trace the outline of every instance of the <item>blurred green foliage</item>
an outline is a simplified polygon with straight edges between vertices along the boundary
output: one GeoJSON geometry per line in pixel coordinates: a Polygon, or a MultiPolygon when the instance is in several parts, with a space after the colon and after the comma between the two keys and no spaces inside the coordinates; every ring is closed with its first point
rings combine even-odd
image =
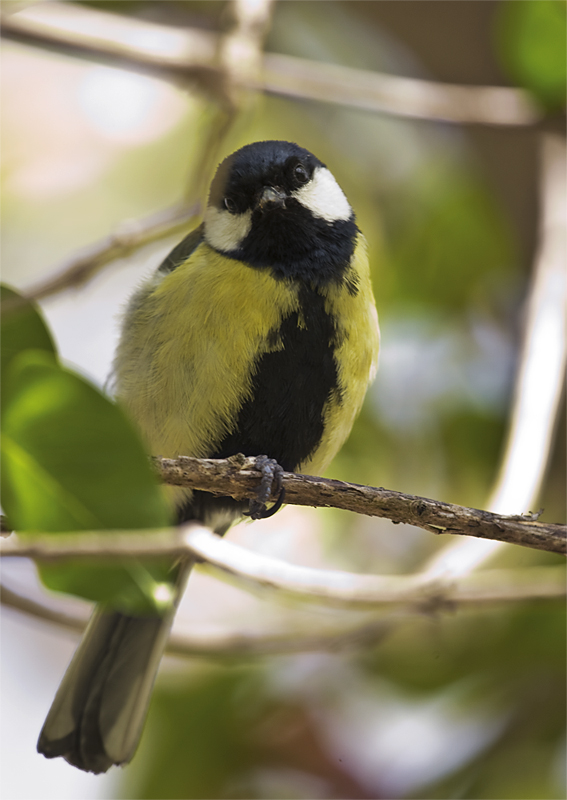
{"type": "MultiPolygon", "coordinates": [[[[537,605],[522,605],[506,611],[493,609],[473,614],[461,614],[459,619],[447,620],[434,639],[425,632],[413,630],[401,645],[413,658],[417,653],[420,671],[405,669],[403,681],[421,692],[457,684],[474,676],[474,683],[468,686],[462,705],[471,712],[474,708],[484,707],[505,720],[500,733],[490,748],[452,776],[428,788],[425,796],[435,798],[553,798],[561,796],[561,761],[564,718],[557,708],[565,706],[565,649],[562,631],[565,625],[565,609],[554,603],[544,603],[537,605]]],[[[399,666],[408,662],[401,652],[386,646],[377,658],[381,672],[400,678],[399,666]]]]}
{"type": "Polygon", "coordinates": [[[435,314],[460,316],[473,306],[493,312],[498,312],[495,285],[507,281],[517,257],[511,230],[502,208],[488,190],[485,182],[466,164],[459,166],[444,159],[432,161],[414,175],[411,198],[407,202],[406,212],[402,220],[392,220],[392,243],[389,279],[396,282],[391,288],[390,300],[398,304],[426,307],[435,314]]]}
{"type": "Polygon", "coordinates": [[[259,761],[250,734],[251,726],[258,724],[266,710],[265,692],[262,688],[262,669],[235,668],[225,671],[213,671],[201,675],[191,682],[165,689],[156,703],[154,723],[141,752],[140,762],[145,762],[143,782],[139,782],[133,795],[127,788],[125,797],[148,798],[212,798],[225,796],[227,786],[248,773],[259,761]]]}
{"type": "Polygon", "coordinates": [[[567,3],[563,0],[524,0],[520,3],[513,0],[506,0],[501,6],[497,29],[497,50],[503,65],[510,76],[517,84],[530,90],[543,105],[551,110],[565,107],[567,88],[567,3]]]}

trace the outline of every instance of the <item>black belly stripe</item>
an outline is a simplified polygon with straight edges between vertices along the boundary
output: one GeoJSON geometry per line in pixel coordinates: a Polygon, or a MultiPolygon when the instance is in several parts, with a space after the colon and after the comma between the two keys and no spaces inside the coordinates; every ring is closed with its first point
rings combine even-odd
{"type": "MultiPolygon", "coordinates": [[[[208,457],[224,458],[242,452],[247,456],[266,455],[277,460],[284,470],[293,471],[318,449],[324,430],[323,410],[329,398],[334,395],[340,403],[341,395],[334,352],[339,340],[334,318],[325,312],[324,299],[319,293],[303,285],[299,293],[301,314],[295,313],[285,318],[272,338],[283,343],[283,349],[263,355],[259,360],[252,384],[252,397],[240,408],[233,430],[208,457]]],[[[245,509],[247,504],[229,498],[215,497],[205,492],[195,491],[192,498],[179,512],[179,522],[195,519],[203,520],[210,511],[232,509],[237,513],[245,509]]]]}
{"type": "Polygon", "coordinates": [[[303,286],[300,291],[301,323],[299,313],[293,313],[283,321],[276,335],[283,344],[283,349],[263,355],[259,360],[252,387],[252,396],[240,409],[233,432],[222,441],[212,457],[224,458],[239,452],[249,456],[265,454],[274,459],[287,471],[293,471],[315,451],[323,435],[323,410],[332,393],[338,392],[338,376],[334,353],[337,339],[336,326],[333,318],[325,312],[323,296],[303,286]]]}

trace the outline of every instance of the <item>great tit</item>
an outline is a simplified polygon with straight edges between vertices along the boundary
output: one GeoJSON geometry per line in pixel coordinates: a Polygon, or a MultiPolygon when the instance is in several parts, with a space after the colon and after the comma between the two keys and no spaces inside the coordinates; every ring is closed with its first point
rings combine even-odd
{"type": "MultiPolygon", "coordinates": [[[[222,161],[213,180],[202,224],[173,249],[152,277],[133,295],[126,313],[114,365],[115,393],[139,428],[151,454],[221,458],[239,453],[274,458],[283,470],[321,474],[347,438],[377,367],[379,334],[365,242],[347,198],[328,168],[306,149],[285,141],[263,141],[245,146],[222,161]]],[[[60,756],[81,769],[97,773],[131,760],[139,740],[153,685],[175,610],[162,617],[136,617],[98,608],[94,614],[59,689],[40,735],[38,750],[49,758],[60,756]]],[[[244,504],[198,491],[168,487],[179,522],[198,519],[222,535],[243,514],[244,504]]],[[[187,564],[178,570],[179,596],[191,566],[187,564]]]]}

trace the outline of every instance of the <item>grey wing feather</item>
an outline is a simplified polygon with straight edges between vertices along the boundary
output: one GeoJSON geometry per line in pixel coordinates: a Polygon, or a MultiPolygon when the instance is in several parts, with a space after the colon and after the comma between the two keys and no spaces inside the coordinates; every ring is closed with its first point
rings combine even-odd
{"type": "Polygon", "coordinates": [[[201,225],[186,237],[171,251],[158,268],[158,273],[167,273],[172,271],[189,258],[203,240],[203,225],[201,225]]]}

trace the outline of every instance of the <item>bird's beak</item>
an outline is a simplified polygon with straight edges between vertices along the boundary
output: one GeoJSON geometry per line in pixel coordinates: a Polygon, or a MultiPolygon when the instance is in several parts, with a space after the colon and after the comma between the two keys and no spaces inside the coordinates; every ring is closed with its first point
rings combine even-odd
{"type": "Polygon", "coordinates": [[[286,199],[286,195],[285,191],[276,187],[267,186],[264,187],[257,203],[257,207],[261,209],[277,206],[285,209],[286,199]]]}

